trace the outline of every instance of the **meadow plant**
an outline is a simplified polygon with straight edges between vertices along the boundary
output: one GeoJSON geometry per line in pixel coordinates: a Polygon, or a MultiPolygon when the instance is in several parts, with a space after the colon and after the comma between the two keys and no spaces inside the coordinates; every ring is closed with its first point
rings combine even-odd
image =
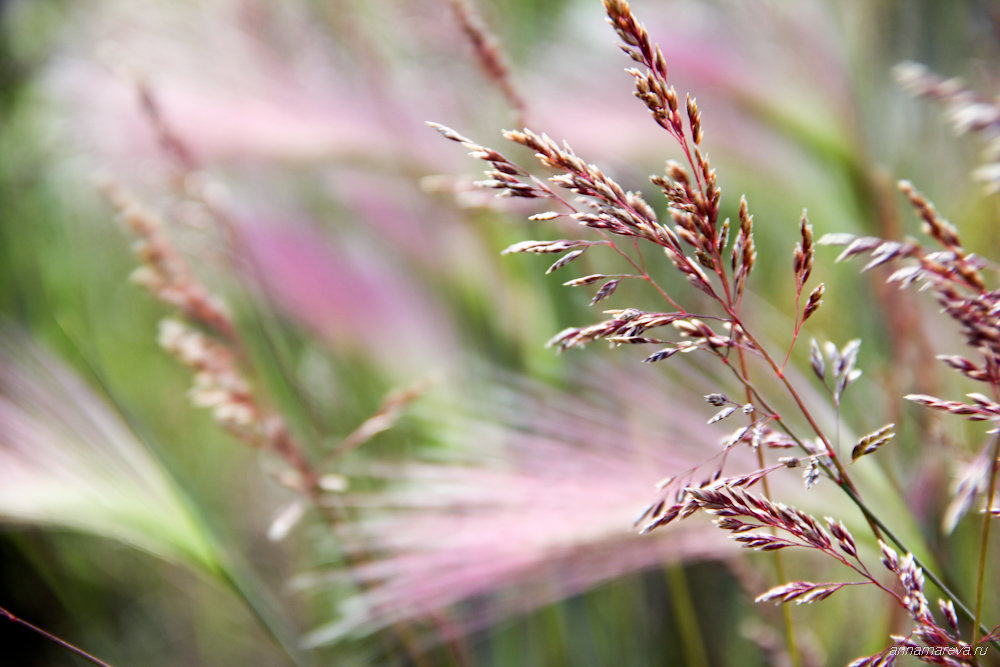
{"type": "MultiPolygon", "coordinates": [[[[898,655],[912,655],[930,664],[976,664],[990,643],[998,647],[1000,628],[984,619],[984,596],[995,587],[987,584],[990,526],[1000,511],[995,506],[1000,438],[992,436],[978,457],[973,474],[960,481],[948,522],[950,528],[971,506],[984,505],[973,598],[967,601],[944,582],[954,579],[917,558],[855,483],[851,465],[871,465],[866,458],[889,444],[896,434],[893,422],[859,438],[846,461],[837,436],[823,429],[785,370],[805,324],[822,305],[826,285],[810,285],[818,245],[846,246],[838,260],[867,255],[866,272],[884,264],[898,265],[886,280],[902,287],[918,285],[935,296],[945,315],[959,323],[970,351],[966,356],[944,355],[937,358],[968,378],[988,385],[964,402],[911,393],[907,400],[972,421],[1000,422],[1000,340],[998,292],[987,284],[993,265],[964,250],[956,231],[908,181],[899,185],[936,247],[927,249],[917,243],[833,233],[816,241],[806,213],[802,213],[791,263],[796,313],[785,351],[778,353],[762,342],[743,310],[745,289],[756,263],[754,219],[747,198],[740,198],[736,220],[722,219],[722,187],[702,144],[705,128],[697,101],[689,95],[683,101],[669,81],[666,59],[624,0],[605,0],[606,13],[624,52],[637,66],[630,68],[635,95],[679,147],[684,162],[669,161],[663,174],[649,177],[666,201],[666,222],[639,191],[626,190],[600,168],[577,155],[570,146],[530,129],[504,131],[504,139],[529,150],[550,175],[538,176],[501,153],[434,122],[430,125],[489,166],[479,186],[503,197],[533,200],[544,206],[529,220],[587,228],[593,235],[517,242],[503,252],[558,255],[545,273],[560,272],[594,248],[608,247],[626,265],[626,272],[591,273],[562,283],[572,288],[595,287],[591,305],[607,302],[624,280],[645,282],[669,308],[657,312],[629,306],[607,310],[601,322],[562,330],[548,344],[562,352],[603,340],[613,346],[638,345],[653,348],[643,361],[658,365],[679,354],[696,353],[711,356],[734,381],[737,399],[717,390],[704,397],[717,411],[707,422],[742,421],[724,443],[725,453],[742,448],[754,452],[752,467],[734,470],[730,456],[713,457],[711,465],[670,475],[661,485],[662,493],[636,521],[644,534],[703,512],[743,548],[774,553],[778,585],[757,595],[756,602],[807,603],[822,601],[846,587],[875,586],[910,617],[912,627],[891,637],[883,651],[852,661],[853,666],[894,664],[898,655]],[[807,490],[824,478],[840,488],[847,503],[860,509],[881,555],[878,566],[840,519],[828,516],[821,520],[777,500],[768,479],[790,470],[802,475],[807,490]],[[790,548],[806,549],[838,562],[853,579],[833,582],[787,581],[781,553],[790,548]],[[654,274],[650,252],[670,263],[689,285],[667,288],[654,274]],[[927,598],[925,580],[930,580],[941,594],[936,615],[927,598]],[[795,408],[790,412],[772,407],[789,397],[795,408]]],[[[860,341],[820,345],[812,341],[809,366],[838,407],[845,390],[862,375],[857,366],[860,341]]],[[[952,115],[963,128],[996,127],[997,105],[976,100],[961,86],[942,83],[910,65],[901,75],[923,94],[958,104],[952,115]]],[[[786,613],[787,649],[794,664],[800,664],[793,618],[786,613]]]]}
{"type": "Polygon", "coordinates": [[[344,458],[395,423],[404,411],[429,388],[422,382],[388,394],[377,411],[318,457],[309,455],[291,433],[280,414],[263,402],[237,327],[220,301],[199,280],[159,219],[115,182],[108,182],[104,191],[127,229],[138,237],[132,249],[141,262],[131,279],[177,313],[160,323],[158,343],[195,375],[189,398],[194,407],[209,409],[216,424],[278,465],[267,466],[275,480],[292,492],[292,499],[276,511],[266,536],[281,541],[313,511],[339,540],[348,568],[305,572],[293,578],[291,589],[308,595],[348,578],[354,590],[338,603],[338,617],[310,631],[302,640],[309,649],[341,641],[356,635],[390,631],[399,634],[413,656],[439,642],[458,642],[514,613],[524,613],[633,572],[680,561],[719,558],[725,545],[702,525],[659,539],[640,539],[623,529],[646,494],[652,461],[657,469],[698,468],[699,444],[713,435],[691,406],[676,408],[660,418],[623,417],[629,408],[642,406],[655,417],[654,407],[669,398],[614,367],[589,367],[586,380],[575,383],[579,391],[600,394],[608,386],[620,387],[616,400],[557,395],[520,378],[501,379],[489,391],[491,408],[465,400],[429,412],[428,419],[439,419],[442,412],[468,415],[450,429],[435,426],[440,441],[454,440],[454,452],[447,461],[355,462],[339,470],[344,458]],[[453,615],[450,609],[476,600],[475,614],[453,615]],[[358,480],[377,481],[376,492],[352,489],[358,480]],[[490,599],[503,590],[515,592],[507,604],[490,599]],[[662,447],[667,430],[671,447],[662,447]]]}
{"type": "MultiPolygon", "coordinates": [[[[102,117],[97,142],[120,159],[116,172],[148,157],[173,188],[174,211],[198,209],[229,272],[249,291],[340,352],[361,350],[401,388],[332,436],[325,425],[306,423],[271,391],[252,338],[260,333],[223,304],[176,241],[173,215],[160,217],[114,179],[103,190],[132,237],[139,265],[130,278],[171,310],[159,327],[158,343],[195,377],[187,398],[237,441],[253,449],[283,493],[265,532],[270,542],[299,537],[310,549],[308,565],[288,586],[297,594],[340,598],[310,615],[302,645],[312,650],[375,634],[381,657],[402,649],[419,666],[439,643],[455,665],[474,661],[466,638],[515,613],[526,613],[632,573],[667,565],[685,658],[708,665],[679,562],[722,560],[755,602],[779,604],[784,637],[778,645],[762,632],[753,637],[773,660],[797,665],[821,662],[810,638],[827,630],[792,615],[791,607],[870,591],[894,608],[881,649],[850,664],[888,666],[904,655],[944,665],[983,664],[983,656],[1000,649],[990,531],[996,518],[999,439],[994,430],[956,478],[938,531],[917,508],[900,518],[917,480],[886,481],[884,456],[913,437],[906,410],[848,444],[841,409],[860,375],[861,341],[804,343],[825,297],[838,289],[816,280],[824,246],[843,247],[839,260],[865,257],[863,272],[890,269],[886,283],[928,291],[964,336],[967,352],[937,357],[981,389],[962,400],[936,396],[926,383],[905,398],[927,409],[977,422],[1000,422],[1000,305],[993,264],[964,249],[957,229],[908,181],[899,185],[931,242],[837,233],[817,238],[804,210],[787,241],[794,314],[779,343],[755,292],[760,230],[747,196],[731,201],[704,147],[705,133],[739,135],[704,118],[695,97],[679,95],[668,77],[668,60],[624,0],[604,0],[607,18],[632,66],[634,93],[680,154],[649,182],[656,195],[632,190],[549,135],[527,128],[504,132],[516,152],[534,154],[545,175],[436,122],[430,125],[489,166],[485,178],[470,187],[453,178],[427,177],[425,190],[455,194],[464,205],[529,212],[532,228],[559,227],[559,239],[516,241],[502,253],[552,256],[547,274],[562,275],[586,263],[587,270],[562,282],[605,310],[597,322],[557,332],[548,346],[568,356],[596,343],[645,349],[645,364],[573,362],[569,387],[556,389],[511,374],[439,406],[430,383],[398,381],[430,358],[456,386],[481,382],[455,371],[475,355],[457,351],[468,327],[404,274],[415,267],[444,283],[465,279],[467,230],[413,226],[411,218],[437,217],[442,207],[411,212],[406,192],[444,151],[427,152],[412,122],[428,101],[390,91],[386,72],[368,66],[373,93],[350,103],[308,94],[325,86],[352,91],[351,75],[322,68],[324,39],[302,40],[309,57],[287,62],[254,31],[254,3],[246,3],[248,24],[235,31],[215,14],[205,19],[205,34],[234,49],[248,71],[247,92],[217,85],[227,72],[197,51],[146,80],[119,67],[112,47],[104,54],[132,96],[115,96],[106,71],[64,66],[102,117]],[[392,259],[354,262],[310,232],[269,226],[244,201],[221,199],[206,173],[225,164],[330,160],[393,164],[394,178],[341,165],[334,189],[392,259]],[[736,559],[729,538],[750,551],[767,552],[774,570],[762,576],[736,559]],[[377,438],[386,434],[420,442],[406,457],[382,456],[377,438]],[[976,550],[941,556],[960,525],[976,533],[976,550]],[[794,552],[811,554],[816,576],[798,576],[794,552]],[[120,122],[123,107],[139,111],[140,124],[120,122]],[[656,308],[635,305],[643,290],[659,300],[656,308]],[[391,132],[375,120],[394,113],[391,132]]],[[[310,664],[276,611],[259,603],[182,492],[121,419],[70,370],[0,329],[0,514],[20,522],[65,526],[117,539],[232,584],[293,663],[310,664]]],[[[610,107],[562,103],[548,117],[518,85],[515,67],[470,0],[448,0],[474,61],[524,126],[542,118],[589,126],[610,107]]],[[[979,178],[996,190],[1000,105],[908,63],[896,72],[906,88],[944,104],[958,131],[981,132],[991,140],[979,178]]],[[[774,114],[777,103],[736,74],[738,63],[682,43],[666,53],[687,55],[761,115],[774,114]]],[[[636,144],[640,133],[592,132],[588,144],[606,150],[636,144]]],[[[373,24],[403,41],[405,23],[385,20],[378,2],[373,24]]],[[[442,91],[436,70],[416,86],[427,99],[442,91]]],[[[379,47],[345,29],[366,58],[379,47]]],[[[1,607],[0,620],[27,623],[1,607]]],[[[504,293],[491,279],[487,300],[504,293]]],[[[219,3],[220,16],[244,3],[219,3]]],[[[800,41],[823,37],[803,29],[800,41]]]]}
{"type": "MultiPolygon", "coordinates": [[[[499,379],[485,393],[492,407],[486,409],[470,400],[449,402],[455,424],[440,434],[441,441],[456,452],[445,461],[424,459],[351,466],[355,476],[382,481],[380,491],[342,493],[343,503],[357,512],[358,527],[367,540],[372,556],[351,570],[365,585],[341,604],[342,615],[308,634],[307,644],[321,645],[400,623],[445,616],[449,609],[468,609],[424,637],[427,642],[459,639],[494,626],[513,613],[523,614],[617,578],[653,567],[722,557],[727,544],[707,526],[691,523],[670,535],[638,536],[626,529],[646,500],[652,469],[682,469],[697,465],[701,442],[715,435],[697,416],[697,404],[660,413],[655,407],[670,396],[649,383],[635,384],[635,375],[614,366],[586,365],[584,379],[574,383],[574,394],[520,379],[499,379]],[[613,397],[606,396],[607,387],[617,388],[613,397]],[[629,414],[640,406],[644,415],[629,414]]],[[[321,590],[344,573],[320,570],[295,577],[293,587],[304,592],[321,590]]],[[[419,401],[412,410],[430,420],[439,410],[422,409],[419,401]]]]}

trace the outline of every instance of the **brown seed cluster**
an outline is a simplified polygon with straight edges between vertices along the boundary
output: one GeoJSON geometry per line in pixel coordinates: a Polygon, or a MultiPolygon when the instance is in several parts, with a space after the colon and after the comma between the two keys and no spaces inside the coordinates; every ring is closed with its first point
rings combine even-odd
{"type": "Polygon", "coordinates": [[[556,347],[561,351],[576,347],[581,347],[600,338],[613,343],[662,343],[662,340],[642,336],[646,331],[678,322],[688,315],[679,313],[656,313],[642,312],[635,309],[605,311],[613,317],[609,319],[586,327],[565,329],[554,337],[547,343],[547,347],[556,347]]]}
{"type": "Polygon", "coordinates": [[[794,252],[794,272],[797,286],[801,289],[807,281],[811,274],[815,253],[815,249],[812,226],[809,223],[805,212],[803,212],[800,222],[800,234],[801,240],[796,246],[794,252]]]}
{"type": "Polygon", "coordinates": [[[853,449],[851,454],[852,462],[856,461],[860,458],[876,451],[896,436],[894,430],[895,424],[888,424],[872,432],[861,437],[853,449]]]}

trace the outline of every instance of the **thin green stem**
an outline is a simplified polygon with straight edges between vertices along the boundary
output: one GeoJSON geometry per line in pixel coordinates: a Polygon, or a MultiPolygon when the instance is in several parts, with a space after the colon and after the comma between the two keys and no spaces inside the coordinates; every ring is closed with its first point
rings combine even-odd
{"type": "Polygon", "coordinates": [[[983,524],[981,536],[977,578],[975,612],[973,622],[972,646],[978,644],[981,621],[985,575],[985,566],[988,553],[988,546],[993,516],[990,512],[997,485],[998,472],[1000,472],[1000,435],[994,441],[991,460],[989,488],[986,497],[986,510],[983,517],[983,524]]]}
{"type": "MultiPolygon", "coordinates": [[[[797,390],[793,387],[781,368],[773,358],[745,326],[736,313],[731,311],[727,313],[733,318],[734,324],[738,326],[772,369],[777,377],[783,384],[804,417],[812,429],[821,440],[826,448],[829,455],[839,473],[846,476],[847,474],[840,463],[838,457],[826,435],[819,426],[801,398],[797,390]]],[[[845,476],[845,481],[849,481],[845,476]]]]}
{"type": "MultiPolygon", "coordinates": [[[[728,313],[733,319],[735,326],[739,326],[742,331],[772,369],[784,386],[806,420],[825,446],[827,455],[837,472],[837,483],[846,490],[850,490],[858,502],[862,502],[858,491],[833,446],[814,418],[797,391],[773,358],[748,330],[743,324],[737,313],[730,309],[728,313]]],[[[867,520],[877,540],[882,538],[878,525],[870,520],[867,520]]],[[[868,517],[868,511],[864,516],[868,517]]]]}
{"type": "MultiPolygon", "coordinates": [[[[880,519],[875,515],[852,489],[842,488],[871,522],[874,522],[890,541],[899,549],[913,555],[914,563],[935,586],[956,605],[958,611],[969,620],[975,623],[978,630],[984,634],[989,634],[989,629],[976,619],[975,615],[947,585],[914,554],[909,550],[898,536],[880,519]]],[[[1000,650],[1000,640],[990,640],[993,646],[1000,650]]]]}
{"type": "MultiPolygon", "coordinates": [[[[794,624],[789,605],[781,605],[787,645],[789,654],[793,667],[802,667],[795,635],[794,624]]],[[[752,403],[756,390],[750,385],[744,349],[738,346],[738,355],[740,366],[740,376],[746,379],[745,386],[745,394],[748,403],[752,403]]],[[[781,551],[774,551],[774,569],[779,585],[788,581],[781,551]]],[[[766,476],[761,479],[763,493],[766,499],[771,500],[771,494],[769,482],[766,476]]],[[[756,452],[759,468],[764,469],[766,465],[762,448],[758,447],[756,452]]],[[[772,534],[777,535],[777,529],[772,526],[771,530],[772,534]]],[[[770,412],[774,412],[766,408],[770,412]]]]}
{"type": "Polygon", "coordinates": [[[691,593],[683,567],[679,565],[671,565],[666,570],[675,615],[686,664],[696,667],[709,667],[710,663],[708,659],[703,635],[701,631],[691,593]]]}

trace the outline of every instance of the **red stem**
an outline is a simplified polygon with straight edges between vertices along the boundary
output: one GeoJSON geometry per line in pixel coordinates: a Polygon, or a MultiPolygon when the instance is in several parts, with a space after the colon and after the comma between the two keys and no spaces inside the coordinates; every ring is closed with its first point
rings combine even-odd
{"type": "Polygon", "coordinates": [[[21,625],[55,643],[67,650],[83,658],[96,665],[103,667],[111,667],[111,665],[90,654],[68,642],[16,616],[0,606],[0,617],[4,618],[11,622],[21,625]]]}

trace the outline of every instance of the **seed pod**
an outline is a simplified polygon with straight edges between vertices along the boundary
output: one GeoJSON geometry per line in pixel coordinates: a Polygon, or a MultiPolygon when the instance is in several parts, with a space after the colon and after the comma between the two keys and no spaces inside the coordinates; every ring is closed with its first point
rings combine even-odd
{"type": "Polygon", "coordinates": [[[822,298],[825,292],[825,283],[820,283],[810,294],[803,312],[803,323],[816,312],[822,303],[822,298]]]}

